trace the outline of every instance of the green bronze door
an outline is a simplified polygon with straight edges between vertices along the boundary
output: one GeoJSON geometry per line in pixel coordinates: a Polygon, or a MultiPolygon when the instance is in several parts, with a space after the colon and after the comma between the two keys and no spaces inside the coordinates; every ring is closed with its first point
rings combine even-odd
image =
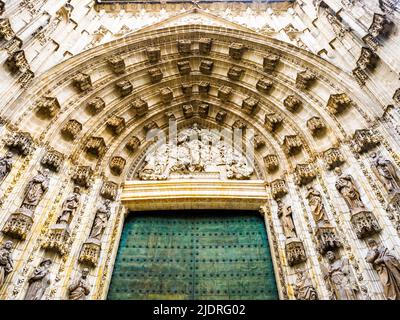
{"type": "Polygon", "coordinates": [[[123,231],[107,299],[214,299],[278,299],[276,284],[264,222],[259,213],[238,211],[190,211],[167,212],[132,214],[128,216],[123,231]]]}

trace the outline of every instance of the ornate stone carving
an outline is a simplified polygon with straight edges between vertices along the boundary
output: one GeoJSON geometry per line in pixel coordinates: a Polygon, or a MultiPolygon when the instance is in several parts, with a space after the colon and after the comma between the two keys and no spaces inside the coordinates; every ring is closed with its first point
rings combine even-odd
{"type": "Polygon", "coordinates": [[[5,156],[1,157],[0,158],[0,185],[8,175],[10,172],[13,166],[13,158],[12,160],[13,155],[12,152],[7,152],[5,156]]]}
{"type": "Polygon", "coordinates": [[[185,118],[189,118],[193,117],[194,114],[194,110],[192,105],[190,104],[186,104],[182,105],[182,107],[183,113],[185,118]]]}
{"type": "Polygon", "coordinates": [[[340,150],[341,149],[335,148],[330,148],[323,152],[323,157],[327,167],[330,170],[342,165],[345,161],[345,159],[343,155],[340,150]]]}
{"type": "Polygon", "coordinates": [[[313,284],[306,271],[298,269],[296,272],[297,278],[296,277],[296,282],[294,285],[294,295],[297,300],[318,300],[318,295],[316,290],[313,284]]]}
{"type": "Polygon", "coordinates": [[[256,85],[256,89],[261,92],[267,94],[269,93],[273,85],[272,81],[265,77],[262,78],[258,80],[256,85]]]}
{"type": "Polygon", "coordinates": [[[298,164],[296,165],[294,173],[296,185],[297,184],[301,186],[309,183],[316,178],[317,173],[317,169],[314,164],[310,163],[305,163],[307,164],[298,164]]]}
{"type": "Polygon", "coordinates": [[[188,39],[182,39],[184,40],[179,40],[177,41],[177,45],[178,51],[180,54],[187,55],[191,53],[191,47],[192,41],[188,39]]]}
{"type": "Polygon", "coordinates": [[[88,103],[88,107],[89,111],[93,114],[97,114],[101,112],[105,107],[105,103],[103,99],[99,97],[95,97],[88,103]]]}
{"type": "Polygon", "coordinates": [[[217,112],[217,113],[215,118],[217,123],[222,124],[225,120],[227,116],[227,112],[225,111],[221,111],[217,112]]]}
{"type": "Polygon", "coordinates": [[[285,248],[286,258],[290,267],[304,262],[308,259],[307,258],[303,243],[299,239],[295,238],[291,238],[286,240],[285,244],[285,248]]]}
{"type": "Polygon", "coordinates": [[[359,292],[359,288],[357,284],[353,273],[350,267],[348,259],[344,257],[337,259],[333,251],[328,251],[327,253],[328,263],[323,269],[324,278],[326,282],[330,296],[330,300],[357,300],[357,295],[359,292]]]}
{"type": "Polygon", "coordinates": [[[200,38],[198,42],[199,44],[199,50],[200,54],[204,54],[205,55],[210,53],[211,52],[212,44],[212,39],[210,38],[200,38]]]}
{"type": "Polygon", "coordinates": [[[55,116],[60,110],[60,105],[57,98],[46,96],[48,97],[44,97],[38,102],[37,106],[37,110],[39,115],[43,115],[46,117],[51,118],[55,116]]]}
{"type": "Polygon", "coordinates": [[[240,80],[244,73],[244,69],[236,66],[231,66],[233,67],[230,67],[227,74],[228,78],[235,81],[239,81],[240,80]]]}
{"type": "Polygon", "coordinates": [[[253,172],[246,159],[243,155],[232,148],[229,144],[222,140],[220,135],[209,130],[199,128],[196,122],[191,128],[181,131],[178,135],[178,139],[177,144],[168,143],[156,147],[147,154],[143,168],[139,171],[139,178],[143,180],[165,180],[171,177],[178,177],[190,175],[197,175],[203,173],[214,173],[219,174],[221,178],[236,179],[249,179],[253,172]]]}
{"type": "Polygon", "coordinates": [[[108,64],[114,73],[119,75],[125,73],[125,69],[126,67],[124,59],[120,57],[116,56],[115,56],[108,59],[107,60],[108,64]]]}
{"type": "Polygon", "coordinates": [[[316,75],[310,71],[308,70],[304,70],[304,71],[297,73],[296,80],[296,87],[302,90],[306,90],[310,88],[310,86],[314,83],[316,79],[316,75]]]}
{"type": "Polygon", "coordinates": [[[106,146],[104,138],[95,136],[91,136],[87,141],[85,147],[86,152],[97,157],[101,157],[104,153],[106,149],[106,146]]]}
{"type": "Polygon", "coordinates": [[[28,62],[25,56],[25,52],[23,50],[19,50],[10,54],[6,61],[6,64],[9,69],[14,73],[19,72],[23,73],[30,69],[29,63],[28,62]]]}
{"type": "Polygon", "coordinates": [[[376,176],[385,188],[388,193],[392,195],[396,193],[400,193],[400,179],[398,171],[394,164],[388,159],[384,159],[381,154],[373,153],[371,156],[371,165],[372,169],[376,176]]]}
{"type": "Polygon", "coordinates": [[[179,72],[182,76],[185,75],[189,75],[191,71],[191,68],[189,60],[185,60],[187,61],[183,61],[177,62],[177,65],[179,72]]]}
{"type": "Polygon", "coordinates": [[[168,104],[173,100],[173,91],[168,87],[167,87],[160,90],[161,99],[163,103],[168,104]]]}
{"type": "Polygon", "coordinates": [[[324,133],[326,132],[326,126],[322,119],[319,117],[315,116],[307,120],[307,127],[311,132],[313,136],[320,136],[324,133]]]}
{"type": "Polygon", "coordinates": [[[246,123],[241,120],[236,120],[232,125],[232,129],[236,129],[245,130],[247,127],[246,123]]]}
{"type": "Polygon", "coordinates": [[[18,83],[20,83],[21,87],[22,88],[26,88],[29,86],[35,75],[34,74],[31,70],[26,70],[18,79],[18,83]]]}
{"type": "Polygon", "coordinates": [[[48,168],[53,171],[58,172],[59,172],[62,166],[63,162],[65,158],[65,155],[53,149],[49,149],[44,156],[41,161],[41,163],[44,167],[48,168]]]}
{"type": "Polygon", "coordinates": [[[301,151],[303,144],[299,136],[297,135],[287,135],[284,137],[283,146],[285,153],[292,156],[297,154],[301,151]]]}
{"type": "Polygon", "coordinates": [[[352,70],[353,76],[354,74],[355,79],[360,86],[361,86],[365,85],[366,81],[368,78],[368,76],[364,70],[359,67],[356,67],[356,68],[352,70]]]}
{"type": "Polygon", "coordinates": [[[210,106],[208,105],[210,104],[204,103],[200,105],[198,109],[198,114],[199,112],[200,117],[205,118],[208,116],[210,106]]]}
{"type": "Polygon", "coordinates": [[[90,186],[93,173],[93,171],[90,166],[78,166],[75,171],[71,179],[72,179],[75,184],[82,187],[87,188],[90,186]]]}
{"type": "Polygon", "coordinates": [[[295,112],[301,107],[302,103],[302,101],[295,96],[293,95],[288,95],[283,101],[284,106],[291,112],[295,112]]]}
{"type": "Polygon", "coordinates": [[[248,97],[242,101],[242,108],[244,112],[250,115],[254,113],[256,110],[259,103],[259,100],[251,97],[248,97]]]}
{"type": "Polygon", "coordinates": [[[379,144],[379,140],[377,136],[371,130],[367,129],[358,129],[360,130],[356,130],[353,136],[353,140],[354,146],[355,151],[359,153],[363,153],[368,151],[372,149],[379,144]]]}
{"type": "Polygon", "coordinates": [[[28,132],[15,132],[11,134],[5,139],[5,145],[11,150],[15,150],[19,155],[26,156],[32,151],[33,147],[33,140],[31,136],[28,132]]]}
{"type": "Polygon", "coordinates": [[[117,90],[118,90],[121,97],[123,97],[127,96],[132,93],[133,89],[133,86],[131,82],[127,80],[123,80],[116,83],[117,90]]]}
{"type": "Polygon", "coordinates": [[[364,47],[361,50],[360,56],[356,63],[357,65],[360,69],[365,71],[367,69],[373,70],[375,68],[377,60],[378,59],[376,55],[370,48],[364,47]]]}
{"type": "Polygon", "coordinates": [[[74,77],[73,82],[74,86],[79,90],[83,92],[84,91],[86,91],[92,89],[92,82],[90,76],[86,74],[80,72],[74,77]]]}
{"type": "Polygon", "coordinates": [[[185,96],[189,96],[192,95],[193,91],[193,84],[189,83],[182,83],[181,85],[181,89],[183,93],[185,96]]]}
{"type": "Polygon", "coordinates": [[[325,224],[327,225],[319,226],[317,227],[314,234],[316,241],[317,246],[317,250],[322,254],[325,254],[326,252],[335,250],[341,247],[342,245],[339,239],[338,238],[337,233],[335,228],[329,224],[325,224]]]}
{"type": "Polygon", "coordinates": [[[218,98],[223,102],[225,102],[229,100],[232,93],[232,88],[224,85],[225,86],[221,86],[218,90],[218,98]]]}
{"type": "Polygon", "coordinates": [[[75,119],[71,119],[69,120],[68,120],[61,130],[62,135],[69,140],[75,140],[78,135],[82,130],[82,124],[76,120],[75,119]]]}
{"type": "Polygon", "coordinates": [[[133,152],[137,150],[141,143],[139,139],[135,136],[132,136],[128,141],[126,145],[126,147],[129,151],[133,152]]]}
{"type": "Polygon", "coordinates": [[[9,274],[13,271],[14,267],[14,262],[12,256],[12,250],[13,242],[11,241],[5,241],[0,249],[0,289],[1,289],[3,285],[8,274],[9,274]]]}
{"type": "Polygon", "coordinates": [[[264,146],[265,146],[266,143],[264,139],[258,134],[254,134],[253,140],[254,146],[255,149],[257,150],[264,146]]]}
{"type": "Polygon", "coordinates": [[[50,270],[52,263],[51,259],[44,259],[35,269],[33,273],[28,280],[28,287],[23,300],[41,300],[43,297],[46,290],[51,283],[50,270]]]}
{"type": "Polygon", "coordinates": [[[346,93],[341,93],[337,94],[331,94],[327,103],[327,108],[330,113],[335,114],[339,114],[343,112],[346,109],[351,106],[352,102],[352,100],[348,97],[346,93]]]}
{"type": "Polygon", "coordinates": [[[143,128],[146,133],[153,129],[157,129],[158,128],[158,124],[154,121],[150,121],[146,123],[143,127],[143,128]]]}
{"type": "Polygon", "coordinates": [[[285,180],[281,179],[277,179],[273,181],[270,183],[271,191],[272,196],[275,200],[280,199],[285,196],[288,192],[288,188],[287,188],[285,180]]]}
{"type": "Polygon", "coordinates": [[[113,201],[115,200],[118,192],[118,186],[115,182],[109,181],[105,181],[102,186],[101,190],[100,191],[100,195],[104,198],[113,201]]]}
{"type": "Polygon", "coordinates": [[[371,239],[368,242],[369,250],[365,259],[368,263],[372,264],[373,268],[378,274],[383,288],[384,294],[387,300],[400,300],[400,260],[391,252],[384,246],[380,244],[380,246],[375,240],[371,239]]]}
{"type": "Polygon", "coordinates": [[[21,240],[25,240],[27,235],[31,228],[33,223],[32,212],[28,210],[23,210],[19,209],[14,213],[11,214],[7,220],[2,230],[3,233],[11,237],[21,240]]]}
{"type": "Polygon", "coordinates": [[[269,154],[265,156],[263,160],[264,160],[265,167],[267,171],[267,172],[271,173],[275,171],[279,168],[279,159],[277,155],[275,154],[269,154]]]}
{"type": "Polygon", "coordinates": [[[160,60],[161,56],[161,49],[157,47],[148,47],[146,50],[147,56],[150,63],[156,63],[160,60]]]}
{"type": "Polygon", "coordinates": [[[270,53],[271,54],[267,54],[263,59],[263,66],[264,72],[269,72],[275,70],[276,67],[280,59],[281,58],[277,55],[270,53]]]}
{"type": "Polygon", "coordinates": [[[149,69],[148,73],[150,77],[151,81],[151,83],[155,84],[156,83],[160,82],[163,78],[163,74],[160,68],[156,67],[149,69]]]}
{"type": "Polygon", "coordinates": [[[107,126],[111,131],[114,135],[118,135],[124,130],[126,125],[125,120],[123,117],[121,117],[114,115],[107,121],[107,126]]]}
{"type": "Polygon", "coordinates": [[[201,60],[199,68],[200,72],[204,74],[209,75],[212,73],[212,69],[213,69],[214,62],[210,60],[201,60]]]}
{"type": "Polygon", "coordinates": [[[90,286],[89,286],[87,277],[89,273],[89,269],[85,268],[82,271],[81,276],[71,284],[68,288],[69,300],[86,300],[86,296],[88,296],[90,292],[90,286]]]}
{"type": "Polygon", "coordinates": [[[229,47],[229,55],[232,59],[239,60],[241,59],[246,49],[247,49],[244,44],[240,43],[231,43],[229,47]]]}
{"type": "Polygon", "coordinates": [[[208,94],[211,87],[210,82],[206,81],[203,81],[199,82],[198,86],[199,94],[208,94]]]}
{"type": "Polygon", "coordinates": [[[362,39],[366,45],[367,44],[372,50],[376,51],[379,47],[379,42],[376,40],[377,39],[370,34],[366,34],[362,39]]]}
{"type": "Polygon", "coordinates": [[[10,23],[8,18],[2,18],[4,19],[0,19],[0,39],[5,39],[3,40],[10,41],[15,36],[15,32],[13,31],[10,23]]]}
{"type": "Polygon", "coordinates": [[[388,20],[387,20],[385,16],[377,13],[374,13],[373,20],[371,25],[368,30],[368,31],[372,36],[377,37],[380,35],[386,36],[389,32],[391,28],[390,29],[390,24],[388,20]]]}
{"type": "Polygon", "coordinates": [[[112,172],[117,175],[120,175],[124,169],[124,168],[126,164],[126,160],[122,157],[118,156],[114,156],[111,160],[109,165],[112,172]]]}
{"type": "Polygon", "coordinates": [[[274,132],[282,125],[283,119],[280,115],[274,112],[270,113],[268,113],[265,115],[265,119],[264,124],[268,131],[273,132],[274,132]]]}
{"type": "Polygon", "coordinates": [[[333,30],[336,35],[339,39],[343,39],[346,33],[346,31],[349,31],[349,29],[344,26],[341,21],[341,17],[337,15],[332,13],[328,10],[326,10],[325,13],[328,21],[331,25],[333,28],[333,30]]]}

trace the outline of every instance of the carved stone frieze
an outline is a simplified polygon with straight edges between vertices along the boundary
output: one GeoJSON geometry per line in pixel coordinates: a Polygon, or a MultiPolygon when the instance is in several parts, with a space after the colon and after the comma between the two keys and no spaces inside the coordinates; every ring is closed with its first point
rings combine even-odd
{"type": "Polygon", "coordinates": [[[182,110],[185,118],[189,118],[193,117],[194,113],[194,109],[192,105],[190,104],[186,104],[182,105],[182,110]]]}
{"type": "Polygon", "coordinates": [[[136,115],[140,117],[145,116],[143,115],[147,114],[149,108],[148,107],[148,103],[144,100],[140,98],[138,98],[131,103],[131,107],[135,112],[136,115]]]}
{"type": "Polygon", "coordinates": [[[334,148],[330,148],[323,152],[323,158],[325,162],[328,169],[331,170],[342,165],[345,161],[345,159],[340,149],[336,148],[332,147],[334,148]]]}
{"type": "Polygon", "coordinates": [[[354,148],[356,152],[361,153],[367,152],[375,147],[379,144],[379,139],[374,133],[374,132],[368,129],[360,129],[355,131],[354,135],[352,140],[354,144],[354,148]]]}
{"type": "Polygon", "coordinates": [[[88,75],[81,72],[80,72],[74,77],[73,82],[74,86],[79,90],[83,92],[84,91],[86,91],[92,89],[92,84],[91,77],[88,75]]]}
{"type": "Polygon", "coordinates": [[[32,151],[34,144],[33,139],[30,134],[31,133],[25,132],[14,132],[7,136],[5,140],[5,146],[12,150],[16,151],[19,155],[26,156],[32,151]]]}
{"type": "Polygon", "coordinates": [[[122,157],[118,156],[114,156],[111,160],[109,166],[112,172],[117,175],[120,175],[124,169],[126,164],[126,160],[122,157]]]}
{"type": "Polygon", "coordinates": [[[348,97],[346,93],[340,93],[338,94],[331,94],[327,103],[327,108],[330,113],[335,114],[339,114],[352,105],[352,100],[348,97]]]}
{"type": "Polygon", "coordinates": [[[270,173],[276,171],[279,167],[279,159],[277,155],[275,154],[268,154],[263,158],[266,170],[270,173]]]}
{"type": "Polygon", "coordinates": [[[189,75],[191,72],[191,66],[189,60],[185,60],[187,61],[183,61],[177,62],[177,66],[180,74],[183,75],[189,75]]]}
{"type": "Polygon", "coordinates": [[[75,184],[82,187],[87,188],[90,186],[93,174],[93,169],[89,166],[78,166],[75,170],[75,171],[71,178],[74,183],[75,184]]]}
{"type": "Polygon", "coordinates": [[[217,112],[217,113],[215,118],[217,123],[221,124],[224,123],[227,116],[227,112],[225,111],[221,111],[217,112]]]}
{"type": "Polygon", "coordinates": [[[289,265],[290,266],[292,266],[305,262],[307,259],[306,253],[302,241],[296,238],[291,238],[286,240],[285,247],[286,258],[289,265]]]}
{"type": "Polygon", "coordinates": [[[53,149],[49,149],[44,156],[41,161],[41,163],[44,167],[48,168],[53,171],[58,172],[59,172],[62,166],[63,162],[65,158],[65,155],[53,149]]]}
{"type": "Polygon", "coordinates": [[[183,83],[182,82],[181,87],[182,92],[185,96],[189,96],[192,95],[193,91],[193,84],[191,83],[185,83],[187,82],[183,83]]]}
{"type": "Polygon", "coordinates": [[[199,50],[200,54],[208,55],[211,51],[212,46],[212,42],[213,42],[211,38],[200,38],[198,42],[199,44],[199,50]]]}
{"type": "Polygon", "coordinates": [[[61,131],[62,135],[69,140],[74,140],[82,130],[83,127],[81,123],[74,119],[71,119],[66,122],[66,124],[62,127],[61,131]]]}
{"type": "Polygon", "coordinates": [[[106,146],[105,141],[103,137],[94,136],[90,136],[85,145],[85,148],[86,152],[97,157],[101,157],[104,153],[106,149],[106,146]]]}
{"type": "Polygon", "coordinates": [[[240,80],[244,73],[244,69],[236,66],[231,66],[233,67],[230,67],[227,74],[228,78],[235,81],[239,81],[240,80]]]}
{"type": "Polygon", "coordinates": [[[300,99],[293,95],[288,95],[283,101],[285,108],[291,112],[295,112],[302,106],[302,102],[300,99]]]}
{"type": "Polygon", "coordinates": [[[250,115],[254,113],[257,109],[259,102],[259,100],[252,97],[248,97],[242,101],[242,108],[244,112],[250,115]]]}
{"type": "Polygon", "coordinates": [[[283,146],[284,150],[287,155],[294,155],[298,154],[301,150],[303,146],[303,144],[299,136],[297,135],[287,135],[284,137],[283,146]]]}
{"type": "Polygon", "coordinates": [[[0,39],[5,39],[3,40],[9,41],[15,36],[15,32],[13,31],[10,23],[8,18],[3,18],[1,19],[0,20],[0,39]]]}
{"type": "Polygon", "coordinates": [[[214,64],[214,62],[210,60],[201,60],[199,68],[200,72],[207,75],[210,75],[212,72],[214,64]]]}
{"type": "Polygon", "coordinates": [[[100,191],[100,195],[104,198],[113,201],[116,199],[118,191],[118,184],[114,183],[116,182],[109,181],[105,181],[102,186],[101,190],[100,191]]]}
{"type": "Polygon", "coordinates": [[[272,197],[276,200],[280,199],[285,196],[288,192],[288,189],[285,180],[281,179],[276,179],[270,183],[272,197]]]}
{"type": "Polygon", "coordinates": [[[118,90],[121,97],[124,97],[132,93],[133,89],[133,86],[131,82],[127,80],[123,80],[116,83],[117,90],[118,90]]]}
{"type": "Polygon", "coordinates": [[[118,135],[124,130],[126,125],[125,120],[123,117],[121,117],[114,115],[108,120],[106,124],[107,126],[114,135],[118,135]]]}
{"type": "Polygon", "coordinates": [[[263,68],[264,72],[267,72],[274,71],[280,59],[281,58],[277,55],[270,53],[263,58],[263,68]]]}
{"type": "Polygon", "coordinates": [[[229,100],[232,93],[232,88],[224,85],[225,86],[221,86],[218,90],[218,98],[223,102],[225,102],[229,100]]]}
{"type": "Polygon", "coordinates": [[[245,45],[241,43],[238,43],[234,42],[236,43],[231,43],[229,47],[229,55],[232,59],[239,60],[241,59],[246,49],[247,49],[245,45]]]}
{"type": "Polygon", "coordinates": [[[151,83],[156,83],[160,82],[163,78],[163,74],[160,68],[156,67],[149,69],[148,73],[150,77],[151,83]]]}
{"type": "Polygon", "coordinates": [[[317,169],[314,164],[310,163],[305,163],[307,164],[297,164],[295,168],[294,175],[296,184],[300,185],[301,186],[305,185],[309,183],[316,178],[318,172],[317,169]]]}
{"type": "Polygon", "coordinates": [[[116,74],[121,74],[125,73],[126,66],[123,58],[116,56],[108,59],[107,60],[108,64],[113,72],[116,74]]]}
{"type": "Polygon", "coordinates": [[[205,103],[204,103],[200,104],[200,105],[198,109],[198,112],[200,116],[200,117],[205,118],[208,116],[209,111],[210,107],[209,104],[205,103]]]}
{"type": "Polygon", "coordinates": [[[319,136],[323,135],[326,131],[326,125],[320,117],[315,116],[307,120],[307,127],[311,132],[313,136],[319,136]]]}
{"type": "Polygon", "coordinates": [[[265,116],[264,124],[268,131],[273,132],[274,132],[281,126],[283,122],[283,118],[277,113],[273,112],[271,113],[267,113],[265,116]]]}
{"type": "Polygon", "coordinates": [[[199,82],[198,86],[199,94],[208,94],[211,87],[210,82],[206,81],[203,81],[199,82]]]}
{"type": "Polygon", "coordinates": [[[139,148],[140,144],[141,144],[140,139],[135,136],[132,136],[128,141],[126,145],[126,147],[130,152],[134,152],[139,148]]]}
{"type": "Polygon", "coordinates": [[[161,99],[163,103],[168,104],[173,100],[173,91],[168,87],[161,89],[160,92],[161,99]]]}
{"type": "Polygon", "coordinates": [[[89,111],[93,114],[97,114],[101,112],[105,107],[105,102],[102,98],[98,97],[96,97],[94,98],[88,102],[88,107],[89,111]]]}
{"type": "Polygon", "coordinates": [[[55,97],[51,97],[48,96],[41,98],[37,105],[37,110],[38,114],[43,115],[46,117],[51,118],[55,116],[60,110],[60,105],[57,98],[55,97]]]}
{"type": "Polygon", "coordinates": [[[272,81],[265,77],[264,77],[260,79],[259,79],[256,84],[256,89],[261,92],[265,94],[268,94],[270,91],[273,85],[272,81]]]}
{"type": "Polygon", "coordinates": [[[316,79],[316,75],[310,71],[308,70],[304,70],[304,71],[297,73],[296,80],[296,87],[302,90],[306,90],[310,88],[310,86],[314,83],[316,79]]]}
{"type": "Polygon", "coordinates": [[[192,41],[188,39],[182,39],[184,40],[179,40],[177,41],[177,45],[178,51],[180,54],[187,55],[191,53],[191,49],[192,41]]]}
{"type": "Polygon", "coordinates": [[[29,63],[28,62],[25,56],[25,52],[22,50],[18,50],[9,55],[9,56],[6,61],[6,64],[9,69],[14,73],[19,72],[23,73],[30,69],[29,63]]]}
{"type": "Polygon", "coordinates": [[[156,63],[160,60],[161,56],[161,49],[157,47],[150,47],[146,49],[147,56],[150,63],[156,63]]]}

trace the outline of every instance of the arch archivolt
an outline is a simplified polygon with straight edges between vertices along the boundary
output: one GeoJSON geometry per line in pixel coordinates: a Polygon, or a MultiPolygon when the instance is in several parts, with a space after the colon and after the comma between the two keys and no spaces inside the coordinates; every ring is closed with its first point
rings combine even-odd
{"type": "MultiPolygon", "coordinates": [[[[342,245],[332,248],[339,255],[348,257],[361,289],[358,298],[382,298],[379,281],[361,255],[366,252],[365,241],[358,238],[351,222],[348,208],[335,187],[338,176],[333,172],[333,167],[341,167],[346,174],[352,174],[357,182],[363,199],[378,221],[382,230],[373,233],[372,237],[385,239],[398,249],[400,244],[395,234],[395,221],[389,219],[381,195],[388,195],[375,176],[365,174],[370,152],[380,151],[391,160],[398,161],[390,143],[385,140],[378,146],[375,135],[386,136],[386,131],[378,122],[384,110],[375,97],[368,96],[348,75],[319,57],[291,45],[249,32],[196,25],[188,25],[135,33],[84,52],[56,66],[34,81],[32,85],[1,112],[5,123],[0,133],[3,139],[16,132],[27,132],[33,137],[31,154],[25,156],[16,154],[13,170],[0,187],[3,194],[0,227],[4,228],[11,213],[18,209],[26,183],[41,167],[42,158],[53,149],[63,155],[58,172],[51,172],[51,186],[37,209],[37,216],[25,240],[16,241],[18,265],[24,270],[14,273],[7,281],[11,284],[0,292],[0,297],[22,298],[27,275],[42,257],[50,257],[56,261],[57,276],[61,279],[48,294],[48,298],[65,298],[67,283],[90,258],[81,259],[84,244],[88,237],[96,212],[94,208],[106,198],[112,200],[110,219],[104,232],[104,240],[91,268],[92,298],[105,298],[126,210],[121,204],[131,203],[127,208],[136,209],[129,195],[135,188],[152,188],[153,193],[160,186],[177,190],[188,181],[140,181],[135,175],[142,169],[146,152],[153,142],[145,140],[146,134],[144,127],[153,121],[168,137],[168,113],[173,113],[179,129],[186,129],[194,123],[209,129],[231,129],[237,120],[243,122],[247,130],[252,128],[265,144],[255,151],[255,173],[249,181],[210,181],[209,197],[214,192],[211,185],[220,183],[228,188],[255,184],[265,192],[257,201],[266,222],[281,298],[294,298],[295,268],[300,267],[310,275],[321,298],[329,298],[329,293],[322,274],[326,251],[318,251],[320,244],[316,239],[317,226],[307,199],[307,186],[313,185],[321,194],[331,225],[342,245]],[[71,225],[71,231],[65,255],[45,249],[49,227],[53,225],[66,197],[77,183],[76,172],[88,166],[93,170],[81,173],[82,202],[71,225]],[[298,246],[290,249],[278,215],[278,201],[291,206],[296,223],[298,240],[290,244],[298,246]],[[51,118],[40,118],[36,111],[38,102],[45,96],[57,98],[60,108],[51,118]],[[336,115],[328,112],[327,105],[331,95],[345,93],[351,100],[345,111],[336,115]],[[65,140],[60,131],[71,118],[81,123],[82,129],[73,140],[65,140]],[[96,157],[84,151],[90,137],[102,137],[105,142],[104,150],[96,157]],[[285,136],[298,136],[303,145],[300,152],[289,155],[283,145],[285,136]],[[296,81],[297,74],[306,69],[317,77],[308,89],[300,89],[296,81]],[[307,126],[307,120],[318,116],[326,126],[325,133],[315,136],[307,126]],[[107,127],[107,121],[114,116],[125,118],[124,130],[114,135],[107,127]],[[269,130],[265,123],[265,116],[273,112],[283,117],[283,124],[276,130],[269,130]],[[81,91],[74,87],[73,81],[80,72],[91,78],[90,90],[81,91]],[[124,74],[115,74],[106,60],[111,57],[118,57],[125,62],[124,74]],[[232,59],[229,54],[229,45],[234,42],[243,44],[246,48],[241,59],[232,59]],[[131,106],[131,102],[139,98],[148,103],[148,109],[143,116],[137,116],[131,106]],[[122,80],[129,80],[133,86],[130,95],[121,98],[115,85],[122,80]],[[89,113],[86,105],[96,97],[104,99],[105,107],[96,114],[89,113]],[[263,70],[263,58],[269,54],[279,55],[279,62],[273,70],[263,70]],[[284,106],[283,100],[291,95],[297,97],[302,105],[297,111],[291,112],[284,106]],[[149,47],[160,47],[161,59],[155,64],[149,63],[145,50],[149,47]],[[191,54],[183,55],[177,51],[177,40],[193,40],[191,54]],[[123,157],[125,163],[120,173],[116,174],[109,169],[110,162],[116,156],[123,157]],[[259,104],[253,113],[247,113],[241,105],[248,96],[257,99],[259,104]],[[213,42],[209,54],[201,53],[198,48],[199,38],[211,38],[213,42]],[[257,80],[265,78],[272,82],[272,87],[267,94],[256,89],[257,80]],[[226,77],[231,66],[242,68],[245,74],[237,81],[226,77]],[[199,72],[200,60],[210,60],[215,63],[210,75],[199,72]],[[276,155],[279,163],[275,170],[267,170],[264,158],[271,154],[276,155]],[[155,67],[160,68],[163,75],[162,81],[151,83],[148,71],[155,67]],[[177,67],[179,61],[189,61],[192,70],[190,76],[181,75],[177,67]],[[218,96],[218,90],[222,86],[232,87],[232,94],[228,101],[222,101],[218,96]],[[168,87],[173,91],[173,100],[169,103],[162,102],[159,91],[168,87]],[[131,137],[137,137],[140,142],[135,151],[129,151],[126,146],[131,137]],[[197,92],[200,81],[210,82],[210,91],[206,94],[197,92]],[[194,113],[190,118],[184,115],[182,108],[186,103],[194,106],[194,113]],[[185,95],[181,89],[182,82],[193,84],[193,94],[185,95]],[[197,108],[202,102],[209,105],[208,114],[200,115],[197,108]],[[221,111],[228,113],[223,121],[216,121],[216,114],[221,111]],[[359,129],[366,129],[365,138],[352,135],[359,129]],[[334,147],[336,152],[327,160],[326,151],[334,147]],[[294,250],[298,256],[290,258],[290,250],[294,250]],[[360,151],[357,146],[365,147],[360,151]]],[[[140,191],[136,196],[147,200],[140,191]]],[[[6,146],[2,145],[2,153],[6,152],[6,146]]]]}

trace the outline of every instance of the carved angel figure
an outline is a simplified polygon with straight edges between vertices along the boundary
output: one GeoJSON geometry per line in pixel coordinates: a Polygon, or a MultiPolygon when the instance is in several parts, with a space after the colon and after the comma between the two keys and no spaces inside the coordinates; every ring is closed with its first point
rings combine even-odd
{"type": "Polygon", "coordinates": [[[8,151],[4,157],[0,157],[0,183],[2,182],[9,173],[11,171],[13,163],[12,157],[12,153],[8,151]]]}
{"type": "Polygon", "coordinates": [[[310,278],[307,275],[305,271],[297,270],[296,273],[297,277],[296,282],[294,286],[294,293],[297,300],[318,300],[318,295],[312,283],[310,278]]]}
{"type": "Polygon", "coordinates": [[[43,172],[39,170],[37,175],[33,177],[31,181],[28,183],[25,194],[23,202],[21,207],[30,210],[34,210],[37,206],[42,198],[44,194],[47,190],[49,186],[49,170],[44,168],[43,172]]]}
{"type": "Polygon", "coordinates": [[[334,171],[340,176],[336,182],[335,186],[346,202],[351,212],[355,211],[357,209],[365,209],[365,206],[362,200],[353,178],[351,175],[343,175],[341,169],[337,167],[334,171]]]}
{"type": "Polygon", "coordinates": [[[292,238],[296,238],[297,236],[295,226],[293,221],[292,212],[291,206],[288,206],[284,207],[282,202],[278,201],[278,216],[281,220],[281,222],[284,234],[287,239],[292,238]]]}
{"type": "Polygon", "coordinates": [[[1,288],[5,281],[5,279],[8,274],[13,271],[13,260],[11,255],[12,253],[12,248],[13,242],[11,241],[6,241],[0,250],[0,288],[1,288]]]}
{"type": "Polygon", "coordinates": [[[324,279],[326,280],[328,288],[332,295],[332,299],[339,300],[357,300],[357,293],[359,289],[356,283],[353,275],[351,271],[348,259],[344,257],[337,260],[335,254],[331,251],[327,252],[328,263],[327,267],[323,271],[324,275],[324,279]]]}
{"type": "Polygon", "coordinates": [[[373,267],[377,272],[384,290],[385,297],[389,300],[400,300],[400,263],[399,259],[389,252],[387,248],[382,245],[378,245],[376,241],[371,238],[368,242],[369,250],[365,259],[367,262],[371,263],[373,267]]]}
{"type": "Polygon", "coordinates": [[[372,168],[377,177],[384,186],[388,193],[400,192],[400,180],[397,169],[391,161],[387,159],[384,159],[382,155],[377,155],[376,153],[372,153],[372,168]]]}
{"type": "Polygon", "coordinates": [[[80,202],[80,188],[76,186],[74,189],[73,193],[70,195],[64,200],[61,213],[58,218],[57,221],[58,224],[63,224],[67,226],[70,224],[74,214],[78,207],[80,202]]]}
{"type": "Polygon", "coordinates": [[[90,286],[89,286],[87,277],[89,273],[89,269],[85,268],[84,268],[80,277],[80,278],[70,285],[68,289],[69,293],[69,299],[72,300],[85,300],[87,295],[89,295],[90,291],[90,286]]]}
{"type": "Polygon", "coordinates": [[[32,275],[28,281],[29,285],[25,295],[24,300],[41,300],[47,288],[51,282],[50,275],[50,271],[49,269],[53,262],[49,259],[45,259],[47,260],[42,261],[39,265],[34,271],[32,275]]]}
{"type": "Polygon", "coordinates": [[[110,205],[111,201],[107,199],[104,203],[99,206],[97,210],[95,218],[89,238],[94,239],[100,241],[106,227],[106,225],[111,213],[110,212],[111,210],[110,205]]]}
{"type": "Polygon", "coordinates": [[[320,192],[312,187],[313,186],[309,186],[308,191],[306,197],[308,200],[309,205],[311,209],[314,219],[318,226],[321,222],[325,224],[328,220],[323,202],[322,201],[322,197],[320,192]]]}

